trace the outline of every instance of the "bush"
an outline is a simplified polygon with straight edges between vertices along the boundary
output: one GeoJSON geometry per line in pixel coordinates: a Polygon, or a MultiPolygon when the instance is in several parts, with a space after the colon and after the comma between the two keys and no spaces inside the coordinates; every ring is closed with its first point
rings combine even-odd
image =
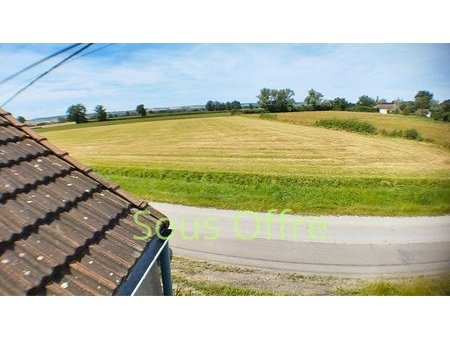
{"type": "Polygon", "coordinates": [[[419,133],[416,129],[409,129],[405,131],[405,138],[412,140],[418,140],[422,139],[419,133]]]}
{"type": "Polygon", "coordinates": [[[341,119],[334,118],[330,119],[322,119],[315,122],[316,126],[324,127],[329,129],[342,130],[361,133],[364,134],[375,134],[377,130],[373,124],[369,122],[361,121],[354,119],[341,119]]]}

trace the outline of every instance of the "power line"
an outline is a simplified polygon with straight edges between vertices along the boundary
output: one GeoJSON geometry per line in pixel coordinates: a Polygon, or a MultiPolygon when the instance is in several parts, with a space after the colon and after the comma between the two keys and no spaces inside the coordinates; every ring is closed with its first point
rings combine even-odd
{"type": "Polygon", "coordinates": [[[1,85],[28,70],[52,58],[69,50],[82,44],[80,43],[76,43],[78,44],[73,44],[58,51],[34,63],[24,68],[23,69],[0,81],[0,85],[1,85]]]}
{"type": "Polygon", "coordinates": [[[40,75],[34,79],[24,87],[17,92],[3,103],[0,107],[2,107],[10,102],[20,94],[40,79],[47,75],[48,74],[52,71],[68,61],[69,60],[83,51],[90,47],[94,43],[90,43],[85,46],[70,55],[55,65],[45,72],[40,75]]]}
{"type": "Polygon", "coordinates": [[[113,45],[114,45],[114,43],[110,43],[110,44],[105,45],[86,53],[80,55],[74,58],[67,62],[68,63],[72,62],[82,57],[87,56],[104,49],[109,47],[113,45]]]}

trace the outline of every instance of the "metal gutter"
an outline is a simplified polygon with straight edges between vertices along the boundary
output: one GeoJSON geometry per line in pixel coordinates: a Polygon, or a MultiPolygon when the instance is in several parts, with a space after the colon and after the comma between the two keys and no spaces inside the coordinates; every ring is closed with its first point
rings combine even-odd
{"type": "Polygon", "coordinates": [[[172,295],[172,285],[170,267],[170,255],[169,251],[168,240],[163,240],[155,236],[148,244],[141,256],[131,270],[126,280],[121,283],[121,284],[114,295],[123,296],[134,295],[159,258],[161,263],[161,273],[163,288],[163,295],[172,295]]]}
{"type": "Polygon", "coordinates": [[[163,294],[166,296],[172,296],[173,294],[172,284],[171,267],[170,265],[171,259],[170,249],[169,248],[168,241],[166,241],[167,245],[163,245],[162,251],[160,256],[161,268],[161,274],[163,290],[163,294]]]}

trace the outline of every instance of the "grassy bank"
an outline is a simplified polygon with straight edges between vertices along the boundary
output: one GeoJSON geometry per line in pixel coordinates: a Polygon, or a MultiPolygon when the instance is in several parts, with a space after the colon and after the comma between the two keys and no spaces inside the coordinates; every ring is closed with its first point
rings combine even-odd
{"type": "Polygon", "coordinates": [[[375,178],[332,178],[298,177],[212,172],[204,173],[188,171],[164,170],[154,170],[139,168],[125,168],[98,166],[95,169],[110,179],[141,198],[155,201],[170,202],[191,205],[232,209],[242,209],[258,211],[267,211],[274,208],[280,210],[287,208],[298,214],[332,214],[387,215],[414,215],[450,213],[450,179],[397,179],[375,178]]]}

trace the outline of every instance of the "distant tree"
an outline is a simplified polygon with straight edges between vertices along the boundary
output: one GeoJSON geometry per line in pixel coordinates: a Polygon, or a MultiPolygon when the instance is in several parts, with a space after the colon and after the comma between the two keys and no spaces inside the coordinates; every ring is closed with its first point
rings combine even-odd
{"type": "Polygon", "coordinates": [[[236,110],[241,109],[241,105],[239,101],[235,101],[223,103],[223,102],[209,100],[205,105],[205,109],[208,111],[227,110],[236,110]]]}
{"type": "Polygon", "coordinates": [[[213,111],[215,110],[215,106],[213,101],[211,100],[210,100],[206,103],[205,108],[208,111],[213,111]]]}
{"type": "Polygon", "coordinates": [[[226,108],[226,104],[222,102],[216,101],[214,101],[215,110],[225,110],[226,108]]]}
{"type": "Polygon", "coordinates": [[[276,111],[291,111],[294,109],[295,103],[294,96],[295,94],[293,90],[287,88],[285,89],[281,89],[274,93],[275,99],[276,105],[275,103],[276,109],[276,111]]]}
{"type": "Polygon", "coordinates": [[[22,116],[18,116],[17,119],[19,122],[24,123],[26,122],[26,119],[22,116]]]}
{"type": "Polygon", "coordinates": [[[431,105],[431,102],[433,98],[433,94],[428,91],[422,90],[417,93],[414,98],[415,98],[414,105],[415,105],[415,109],[429,109],[431,105]]]}
{"type": "Polygon", "coordinates": [[[320,110],[332,110],[333,106],[332,105],[332,101],[326,99],[325,101],[324,99],[319,107],[320,110]]]}
{"type": "Polygon", "coordinates": [[[446,99],[448,100],[444,100],[440,105],[443,112],[450,112],[450,99],[446,99]]]}
{"type": "Polygon", "coordinates": [[[448,99],[441,102],[437,107],[436,105],[432,103],[431,110],[433,119],[443,121],[449,122],[450,120],[450,100],[448,99]]]}
{"type": "Polygon", "coordinates": [[[415,112],[414,103],[415,102],[409,101],[398,101],[399,112],[404,115],[409,115],[414,113],[415,112]]]}
{"type": "Polygon", "coordinates": [[[269,110],[272,105],[271,94],[271,90],[267,88],[263,88],[260,90],[260,94],[257,97],[259,106],[264,109],[269,110]]]}
{"type": "Polygon", "coordinates": [[[315,89],[310,89],[308,92],[308,94],[304,101],[305,105],[310,108],[314,110],[318,109],[320,106],[322,102],[323,95],[317,91],[313,90],[315,89]]]}
{"type": "Polygon", "coordinates": [[[366,95],[364,95],[359,97],[357,102],[356,104],[357,106],[370,107],[374,107],[376,103],[374,99],[366,95]]]}
{"type": "Polygon", "coordinates": [[[272,112],[292,111],[295,105],[294,95],[295,95],[294,91],[288,88],[284,89],[272,89],[264,88],[260,90],[260,94],[257,96],[258,100],[258,103],[260,107],[272,112]]]}
{"type": "Polygon", "coordinates": [[[147,111],[144,106],[145,105],[141,104],[136,107],[136,113],[140,115],[142,116],[140,117],[145,117],[147,115],[147,111]]]}
{"type": "Polygon", "coordinates": [[[78,124],[87,122],[87,120],[86,111],[87,111],[85,106],[81,104],[76,104],[71,106],[70,106],[67,111],[68,118],[67,119],[74,122],[78,124]]]}
{"type": "Polygon", "coordinates": [[[95,110],[96,114],[96,117],[98,121],[103,121],[107,120],[107,114],[106,110],[103,105],[97,105],[94,110],[95,110]]]}
{"type": "Polygon", "coordinates": [[[231,109],[234,110],[240,110],[242,107],[240,102],[235,100],[236,101],[232,101],[231,104],[231,109]]]}
{"type": "Polygon", "coordinates": [[[331,105],[333,110],[346,110],[350,105],[350,104],[345,98],[341,98],[337,97],[335,99],[331,101],[331,105]]]}

